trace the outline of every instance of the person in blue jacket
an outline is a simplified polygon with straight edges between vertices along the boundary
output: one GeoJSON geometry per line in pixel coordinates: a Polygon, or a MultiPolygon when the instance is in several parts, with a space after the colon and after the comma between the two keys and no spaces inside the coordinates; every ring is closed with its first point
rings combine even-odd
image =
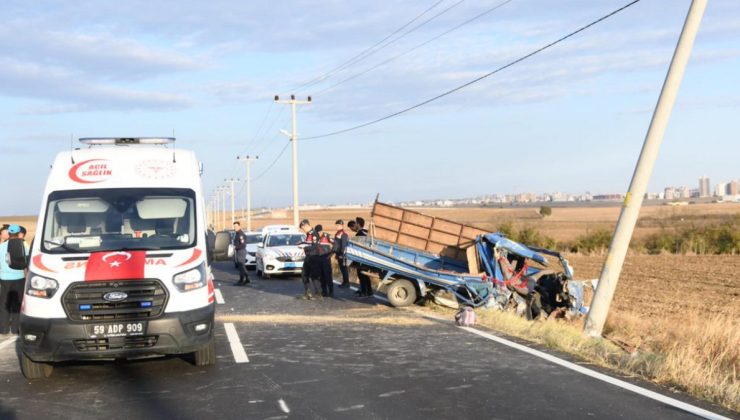
{"type": "MultiPolygon", "coordinates": [[[[21,226],[15,225],[10,225],[7,230],[9,235],[9,240],[0,244],[0,334],[18,334],[19,327],[20,309],[24,291],[26,273],[24,269],[15,269],[10,266],[10,260],[8,250],[8,246],[11,240],[18,239],[22,232],[21,226]]],[[[24,242],[25,254],[27,257],[29,251],[27,246],[24,242]]]]}

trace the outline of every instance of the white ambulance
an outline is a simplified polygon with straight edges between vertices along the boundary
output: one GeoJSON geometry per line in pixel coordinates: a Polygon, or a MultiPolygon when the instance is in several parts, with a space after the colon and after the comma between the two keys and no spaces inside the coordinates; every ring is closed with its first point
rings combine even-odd
{"type": "Polygon", "coordinates": [[[207,259],[205,206],[201,183],[201,166],[193,152],[171,148],[173,138],[96,138],[79,140],[87,147],[58,154],[48,178],[31,253],[20,325],[20,363],[23,374],[29,379],[49,377],[55,362],[74,360],[125,359],[173,354],[191,354],[195,365],[203,366],[215,363],[213,334],[215,305],[214,290],[207,259]]]}

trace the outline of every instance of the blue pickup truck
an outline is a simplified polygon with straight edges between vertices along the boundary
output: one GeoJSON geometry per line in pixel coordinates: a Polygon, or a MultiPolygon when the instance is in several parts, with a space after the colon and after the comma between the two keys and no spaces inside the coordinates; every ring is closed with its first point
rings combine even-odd
{"type": "Polygon", "coordinates": [[[527,246],[513,241],[497,232],[477,236],[473,244],[475,248],[473,265],[461,261],[370,237],[355,237],[350,242],[347,251],[347,258],[365,273],[378,279],[376,289],[384,292],[392,305],[398,307],[410,305],[422,298],[434,296],[441,292],[447,292],[453,295],[458,304],[479,307],[515,308],[527,317],[548,316],[555,311],[576,313],[583,311],[583,291],[581,282],[573,282],[573,272],[566,259],[559,252],[527,246]],[[559,267],[555,270],[549,268],[552,264],[545,255],[556,260],[559,267]]]}

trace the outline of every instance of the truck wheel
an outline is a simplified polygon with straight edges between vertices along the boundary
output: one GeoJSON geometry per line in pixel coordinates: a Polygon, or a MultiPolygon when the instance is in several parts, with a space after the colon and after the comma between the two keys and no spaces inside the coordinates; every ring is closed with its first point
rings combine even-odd
{"type": "Polygon", "coordinates": [[[404,279],[394,280],[388,288],[386,294],[389,301],[394,307],[404,307],[413,304],[417,299],[417,294],[416,289],[410,281],[404,279]]]}
{"type": "Polygon", "coordinates": [[[212,338],[207,345],[203,348],[194,352],[194,364],[197,366],[210,366],[216,364],[215,340],[212,338]]]}
{"type": "Polygon", "coordinates": [[[52,375],[53,369],[53,365],[49,363],[43,363],[35,362],[29,358],[25,354],[21,352],[20,357],[20,361],[21,369],[22,373],[26,379],[30,380],[47,378],[52,375]]]}

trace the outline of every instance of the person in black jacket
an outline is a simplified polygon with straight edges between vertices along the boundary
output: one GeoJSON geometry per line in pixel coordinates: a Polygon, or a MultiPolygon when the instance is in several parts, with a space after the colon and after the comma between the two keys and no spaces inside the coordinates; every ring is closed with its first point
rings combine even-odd
{"type": "Polygon", "coordinates": [[[239,222],[235,221],[233,224],[235,233],[233,244],[235,249],[237,270],[239,271],[240,278],[236,285],[245,285],[251,282],[250,281],[245,266],[247,253],[246,249],[247,243],[247,239],[245,234],[242,230],[239,222]]]}
{"type": "Polygon", "coordinates": [[[346,256],[346,251],[349,240],[349,236],[344,229],[344,222],[340,219],[335,222],[337,230],[334,239],[334,247],[333,251],[335,255],[342,277],[342,284],[338,287],[343,288],[350,288],[348,266],[346,256]]]}
{"type": "MultiPolygon", "coordinates": [[[[362,272],[362,266],[357,267],[357,274],[360,284],[360,288],[355,294],[361,298],[368,298],[373,296],[372,286],[370,277],[363,273],[362,272]]],[[[365,220],[359,216],[355,218],[354,223],[350,222],[349,226],[355,233],[355,237],[364,237],[368,236],[368,231],[364,228],[365,220]]]]}
{"type": "Polygon", "coordinates": [[[331,262],[331,256],[333,249],[333,243],[330,235],[323,231],[323,227],[319,224],[314,227],[314,231],[318,236],[318,264],[317,262],[318,275],[320,279],[322,292],[322,297],[334,297],[333,280],[333,276],[331,262]]]}

